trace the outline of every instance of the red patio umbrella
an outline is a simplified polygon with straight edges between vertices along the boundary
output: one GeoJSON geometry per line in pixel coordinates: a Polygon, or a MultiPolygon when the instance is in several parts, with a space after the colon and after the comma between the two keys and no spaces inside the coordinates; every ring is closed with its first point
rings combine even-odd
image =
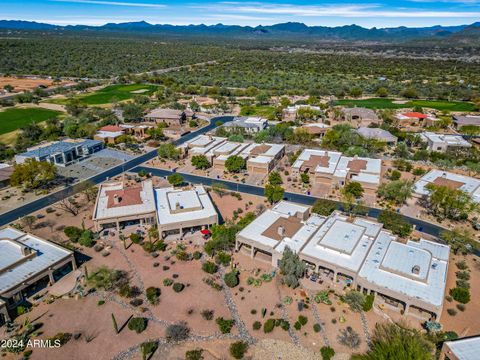
{"type": "Polygon", "coordinates": [[[207,235],[211,234],[211,231],[208,229],[205,229],[201,230],[201,232],[203,235],[207,235]]]}

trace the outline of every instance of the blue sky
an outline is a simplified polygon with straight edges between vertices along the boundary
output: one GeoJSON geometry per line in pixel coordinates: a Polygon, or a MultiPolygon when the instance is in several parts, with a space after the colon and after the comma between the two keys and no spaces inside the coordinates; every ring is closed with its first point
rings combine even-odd
{"type": "Polygon", "coordinates": [[[450,25],[467,24],[480,20],[480,0],[366,0],[354,1],[332,0],[328,1],[314,0],[284,0],[252,1],[178,0],[174,1],[162,0],[0,0],[0,19],[30,20],[61,25],[74,24],[99,25],[109,22],[123,22],[144,20],[154,24],[210,24],[267,25],[290,21],[304,22],[308,25],[320,25],[331,26],[355,24],[370,28],[375,26],[380,27],[450,25]]]}

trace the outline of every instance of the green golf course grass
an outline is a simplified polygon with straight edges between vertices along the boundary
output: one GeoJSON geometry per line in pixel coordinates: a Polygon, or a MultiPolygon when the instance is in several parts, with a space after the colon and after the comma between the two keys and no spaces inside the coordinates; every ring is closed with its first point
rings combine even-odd
{"type": "Polygon", "coordinates": [[[49,119],[54,118],[62,113],[57,111],[47,109],[39,108],[9,108],[3,111],[0,111],[0,135],[8,133],[16,130],[32,122],[37,123],[45,121],[49,119]]]}
{"type": "Polygon", "coordinates": [[[104,88],[94,93],[84,96],[79,97],[80,102],[87,105],[97,105],[111,103],[116,101],[120,101],[127,100],[132,98],[136,95],[150,95],[159,88],[155,85],[132,84],[128,85],[112,85],[104,88]],[[147,90],[139,93],[133,93],[140,90],[147,90]]]}

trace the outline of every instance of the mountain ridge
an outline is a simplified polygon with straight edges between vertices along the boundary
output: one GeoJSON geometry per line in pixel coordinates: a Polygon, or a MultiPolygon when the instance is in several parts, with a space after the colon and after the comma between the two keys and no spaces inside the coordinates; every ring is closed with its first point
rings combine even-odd
{"type": "Polygon", "coordinates": [[[428,38],[462,37],[464,32],[468,38],[477,33],[480,28],[480,22],[469,24],[453,26],[447,26],[437,25],[429,27],[407,27],[403,26],[390,28],[366,28],[355,24],[332,27],[324,26],[311,26],[298,22],[289,22],[270,25],[247,26],[216,24],[212,25],[198,24],[182,25],[160,24],[153,24],[143,21],[116,23],[108,23],[96,26],[88,25],[68,25],[64,26],[25,20],[0,20],[0,29],[6,30],[45,31],[86,31],[113,32],[117,31],[142,33],[180,35],[200,35],[248,37],[265,38],[292,38],[297,37],[319,39],[330,39],[360,41],[405,40],[428,38]]]}

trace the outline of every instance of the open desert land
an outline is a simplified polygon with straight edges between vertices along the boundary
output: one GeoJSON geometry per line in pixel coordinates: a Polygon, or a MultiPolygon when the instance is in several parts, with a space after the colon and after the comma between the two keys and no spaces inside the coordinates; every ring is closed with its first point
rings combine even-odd
{"type": "Polygon", "coordinates": [[[41,86],[45,88],[50,88],[54,86],[63,86],[72,84],[75,82],[62,80],[55,83],[52,79],[34,78],[8,77],[0,76],[0,88],[4,88],[7,84],[13,87],[13,92],[31,91],[41,86]]]}
{"type": "MultiPolygon", "coordinates": [[[[76,216],[68,212],[60,203],[31,214],[38,219],[29,230],[34,234],[67,247],[77,249],[79,255],[79,269],[65,276],[50,289],[42,290],[32,309],[16,319],[16,323],[24,324],[27,320],[38,326],[38,337],[44,339],[63,333],[73,336],[61,347],[53,350],[34,349],[30,359],[71,358],[81,353],[83,359],[132,359],[140,357],[140,345],[148,339],[159,341],[159,347],[151,359],[182,359],[187,350],[203,349],[204,359],[222,359],[228,357],[227,347],[233,340],[244,340],[250,343],[247,358],[264,359],[266,348],[274,357],[289,358],[316,359],[321,346],[332,346],[339,360],[353,351],[338,343],[339,330],[349,327],[358,334],[361,343],[353,350],[360,353],[367,350],[370,337],[376,323],[402,320],[415,328],[421,328],[421,322],[416,318],[376,307],[367,312],[354,312],[339,299],[348,289],[342,281],[319,284],[303,278],[300,288],[292,289],[282,284],[277,269],[272,267],[269,260],[263,261],[261,253],[253,260],[242,250],[234,254],[230,266],[219,265],[216,273],[208,274],[202,270],[202,263],[215,260],[203,251],[205,240],[198,232],[187,236],[181,241],[168,242],[164,251],[148,253],[138,244],[133,243],[127,238],[137,227],[126,228],[120,232],[113,231],[97,240],[93,249],[70,242],[62,231],[67,225],[93,230],[92,203],[81,193],[72,198],[80,207],[76,216]],[[84,276],[103,267],[123,271],[128,279],[129,286],[136,289],[134,295],[122,296],[116,291],[98,289],[91,292],[84,276]],[[167,326],[185,321],[190,329],[189,337],[177,343],[164,341],[167,326]],[[147,329],[141,335],[129,330],[126,324],[131,316],[147,318],[147,329]],[[233,288],[226,287],[222,276],[232,266],[239,271],[239,284],[233,288]],[[314,295],[321,290],[331,291],[331,305],[314,302],[314,295]],[[218,318],[235,321],[229,333],[222,334],[216,322],[218,318]],[[188,254],[198,252],[202,254],[198,260],[181,260],[175,255],[181,249],[188,254]],[[146,288],[158,288],[158,304],[151,304],[145,295],[146,288]],[[180,283],[185,286],[179,293],[173,290],[171,283],[180,283]],[[272,322],[280,324],[265,332],[265,323],[272,322]],[[120,330],[116,333],[112,324],[112,313],[120,330]],[[289,328],[282,329],[282,321],[288,322],[289,328]],[[73,290],[69,295],[62,296],[60,292],[73,290]],[[126,243],[120,239],[120,235],[127,237],[126,243]],[[293,325],[302,322],[298,329],[293,325]]],[[[477,257],[452,256],[452,264],[449,268],[447,290],[454,286],[457,267],[454,263],[465,259],[471,275],[472,302],[453,316],[447,313],[447,309],[455,308],[456,302],[446,302],[441,320],[445,331],[455,331],[464,337],[480,331],[474,312],[480,297],[477,257]]],[[[212,191],[210,195],[217,209],[225,220],[233,219],[241,208],[244,212],[255,211],[267,207],[264,198],[246,194],[235,195],[225,194],[220,195],[212,191]]],[[[165,179],[154,178],[155,186],[169,186],[165,179]]],[[[14,359],[14,355],[7,355],[5,359],[14,359]]],[[[128,185],[135,185],[132,178],[128,185]]]]}

